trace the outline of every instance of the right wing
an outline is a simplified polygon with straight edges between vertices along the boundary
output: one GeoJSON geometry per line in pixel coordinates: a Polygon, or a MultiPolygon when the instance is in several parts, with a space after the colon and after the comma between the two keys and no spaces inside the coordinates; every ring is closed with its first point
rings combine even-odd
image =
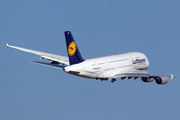
{"type": "Polygon", "coordinates": [[[162,77],[171,77],[171,79],[175,77],[173,76],[172,78],[172,75],[168,76],[169,75],[162,75],[158,74],[150,73],[146,71],[131,69],[129,70],[120,72],[115,75],[114,74],[114,78],[122,77],[120,78],[129,77],[129,78],[136,77],[147,77],[145,78],[151,77],[155,78],[162,77]]]}
{"type": "MultiPolygon", "coordinates": [[[[162,75],[151,73],[150,73],[146,71],[131,69],[127,69],[127,70],[119,72],[120,73],[115,74],[113,78],[116,78],[121,77],[122,80],[126,78],[126,76],[129,80],[130,79],[134,77],[134,80],[138,78],[139,77],[145,82],[153,82],[151,81],[156,80],[156,83],[159,84],[165,84],[169,81],[169,77],[171,77],[172,80],[175,76],[174,76],[171,74],[170,76],[166,75],[162,75]]],[[[112,80],[111,82],[113,82],[112,80]]]]}
{"type": "Polygon", "coordinates": [[[42,56],[40,58],[40,59],[44,59],[44,58],[49,60],[50,61],[59,63],[63,65],[66,64],[64,65],[69,65],[69,61],[68,57],[63,56],[59,55],[52,54],[38,51],[24,48],[15,46],[8,45],[6,42],[6,48],[10,47],[16,49],[27,52],[31,53],[42,56]]]}

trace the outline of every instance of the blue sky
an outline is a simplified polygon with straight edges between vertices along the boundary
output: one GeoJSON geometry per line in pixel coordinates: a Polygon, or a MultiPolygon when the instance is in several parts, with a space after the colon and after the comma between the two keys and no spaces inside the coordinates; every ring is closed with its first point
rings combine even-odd
{"type": "Polygon", "coordinates": [[[144,120],[161,119],[165,120],[174,119],[180,119],[180,98],[179,94],[180,88],[179,74],[180,26],[179,6],[180,2],[177,0],[153,0],[149,1],[137,0],[121,0],[106,0],[102,1],[92,0],[87,1],[79,0],[74,1],[72,0],[61,1],[57,0],[51,1],[45,0],[17,1],[9,0],[0,0],[0,53],[1,57],[0,102],[0,119],[3,120],[52,120],[60,119],[67,120],[72,119],[85,120],[108,120],[110,119],[117,120],[121,119],[126,120],[133,119],[144,120]],[[165,85],[158,85],[154,82],[150,83],[144,83],[139,79],[135,80],[118,80],[113,84],[107,81],[102,82],[91,79],[82,78],[70,75],[65,73],[61,70],[38,65],[30,63],[29,61],[38,60],[39,56],[23,52],[13,49],[5,49],[5,43],[18,46],[51,53],[67,56],[64,33],[67,30],[71,31],[76,41],[84,59],[123,53],[134,51],[143,52],[148,58],[150,62],[149,72],[164,74],[168,74],[173,73],[177,77],[165,85]]]}

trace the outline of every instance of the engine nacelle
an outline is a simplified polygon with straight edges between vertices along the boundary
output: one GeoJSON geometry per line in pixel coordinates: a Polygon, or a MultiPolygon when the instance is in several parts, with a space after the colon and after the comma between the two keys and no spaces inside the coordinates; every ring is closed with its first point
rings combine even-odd
{"type": "Polygon", "coordinates": [[[141,80],[144,82],[150,82],[154,81],[154,78],[150,77],[150,78],[145,77],[141,77],[141,80]]]}
{"type": "Polygon", "coordinates": [[[156,83],[159,84],[163,84],[161,85],[168,83],[169,79],[169,77],[165,76],[160,77],[156,78],[156,83]]]}

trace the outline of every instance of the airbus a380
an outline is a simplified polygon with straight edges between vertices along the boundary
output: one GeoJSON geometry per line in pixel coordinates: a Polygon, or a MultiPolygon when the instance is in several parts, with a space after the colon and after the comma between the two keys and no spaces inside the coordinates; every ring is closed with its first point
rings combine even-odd
{"type": "Polygon", "coordinates": [[[151,82],[155,80],[157,84],[164,84],[168,83],[169,79],[169,77],[174,78],[174,77],[171,73],[168,77],[168,75],[164,75],[154,74],[142,70],[146,70],[149,66],[149,62],[147,58],[143,53],[137,52],[133,52],[115,55],[96,58],[90,59],[83,59],[78,48],[76,43],[70,31],[66,31],[64,32],[66,41],[68,57],[37,51],[10,45],[6,44],[7,49],[9,47],[17,49],[35,54],[40,55],[40,59],[46,59],[50,61],[48,62],[32,61],[32,63],[34,63],[52,67],[59,68],[68,73],[74,75],[87,78],[96,79],[96,80],[100,79],[101,81],[106,80],[110,80],[108,81],[112,82],[116,81],[116,78],[121,78],[121,80],[125,79],[126,78],[130,79],[133,78],[134,80],[140,77],[143,82],[151,82]]]}

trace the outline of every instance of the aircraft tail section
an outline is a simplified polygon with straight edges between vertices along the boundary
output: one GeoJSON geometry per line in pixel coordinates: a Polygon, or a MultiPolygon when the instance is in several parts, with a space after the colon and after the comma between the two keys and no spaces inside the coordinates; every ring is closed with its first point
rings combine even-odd
{"type": "Polygon", "coordinates": [[[76,43],[75,42],[73,37],[70,31],[66,31],[64,32],[65,34],[66,43],[67,47],[67,51],[69,59],[70,66],[71,65],[76,64],[81,62],[84,61],[80,53],[76,43]]]}

